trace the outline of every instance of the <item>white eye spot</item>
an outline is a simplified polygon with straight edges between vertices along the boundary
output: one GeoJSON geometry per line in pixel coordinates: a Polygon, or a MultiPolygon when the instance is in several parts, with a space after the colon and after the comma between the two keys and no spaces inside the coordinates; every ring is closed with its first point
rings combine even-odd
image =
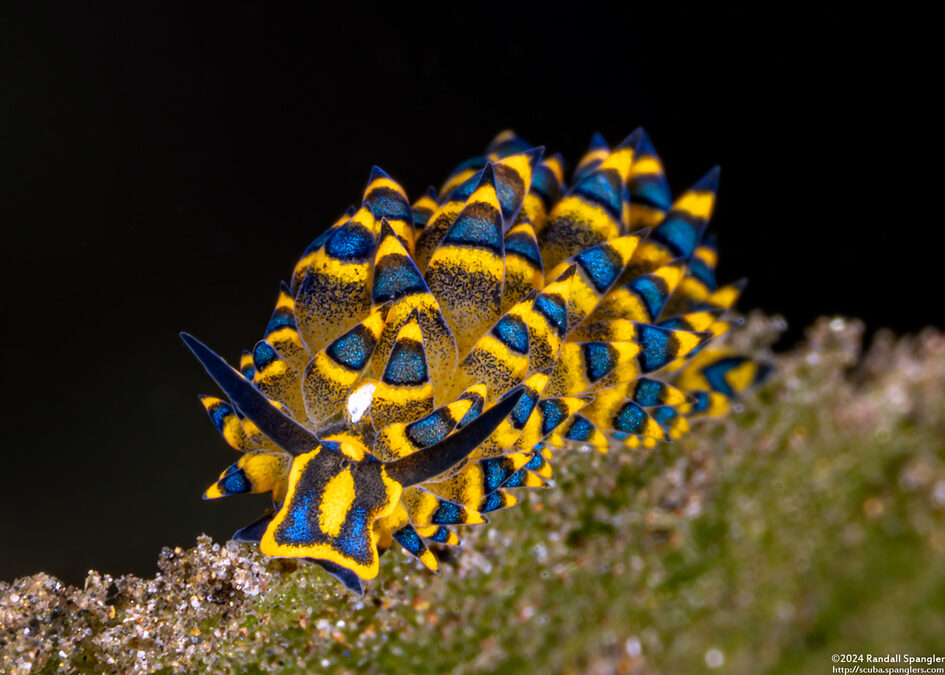
{"type": "Polygon", "coordinates": [[[365,383],[351,394],[347,400],[347,410],[352,423],[359,421],[370,407],[373,399],[373,395],[376,388],[375,383],[365,383]]]}

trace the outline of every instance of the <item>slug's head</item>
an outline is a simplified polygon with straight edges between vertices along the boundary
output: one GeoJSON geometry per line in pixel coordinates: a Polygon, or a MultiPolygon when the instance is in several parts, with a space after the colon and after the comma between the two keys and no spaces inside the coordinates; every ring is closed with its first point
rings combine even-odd
{"type": "Polygon", "coordinates": [[[225,472],[206,496],[211,497],[226,495],[228,476],[240,476],[231,483],[250,486],[244,492],[273,490],[280,505],[275,511],[237,533],[236,539],[257,541],[266,556],[312,558],[351,587],[362,579],[373,579],[378,573],[379,557],[374,522],[393,513],[404,488],[433,479],[459,464],[497,428],[522,396],[522,387],[513,390],[472,422],[442,440],[404,457],[385,463],[350,443],[322,440],[274,406],[252,383],[199,341],[185,333],[180,336],[237,409],[278,446],[292,461],[282,500],[271,483],[257,477],[265,473],[255,468],[266,464],[255,455],[247,455],[225,472]],[[256,483],[263,489],[252,489],[256,483]]]}

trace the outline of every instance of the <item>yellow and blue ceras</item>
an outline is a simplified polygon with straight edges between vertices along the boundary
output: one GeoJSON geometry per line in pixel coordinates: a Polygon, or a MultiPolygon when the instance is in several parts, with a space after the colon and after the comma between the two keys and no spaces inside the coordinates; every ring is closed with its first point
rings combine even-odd
{"type": "Polygon", "coordinates": [[[739,295],[741,284],[719,287],[715,280],[716,247],[702,237],[715,203],[719,171],[714,169],[673,201],[659,158],[642,128],[612,149],[597,135],[566,186],[560,156],[548,157],[510,132],[500,133],[483,154],[460,164],[439,191],[432,188],[411,204],[401,186],[375,167],[359,207],[351,207],[307,248],[281,292],[264,337],[233,369],[189,334],[183,338],[227,395],[201,399],[225,441],[244,454],[204,494],[209,499],[241,493],[272,493],[273,509],[233,538],[257,543],[266,556],[303,558],[318,563],[355,592],[377,575],[379,555],[395,541],[434,572],[439,564],[429,544],[459,544],[453,526],[487,522],[484,514],[516,504],[515,489],[548,486],[553,451],[573,445],[639,448],[682,437],[695,417],[720,415],[739,394],[763,378],[769,367],[719,345],[730,325],[723,317],[739,295]]]}

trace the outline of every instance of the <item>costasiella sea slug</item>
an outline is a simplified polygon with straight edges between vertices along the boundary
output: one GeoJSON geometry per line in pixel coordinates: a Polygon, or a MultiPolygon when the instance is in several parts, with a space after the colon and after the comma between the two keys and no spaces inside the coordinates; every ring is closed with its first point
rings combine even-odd
{"type": "Polygon", "coordinates": [[[318,564],[355,592],[378,574],[379,556],[395,542],[431,570],[439,568],[434,545],[458,545],[457,526],[486,523],[486,514],[516,504],[515,491],[549,485],[554,453],[578,444],[600,450],[647,447],[682,437],[696,418],[721,415],[735,397],[764,377],[769,366],[725,347],[726,317],[742,285],[717,286],[715,244],[703,236],[715,203],[719,172],[717,167],[673,200],[661,163],[645,131],[638,129],[613,149],[598,135],[565,184],[562,160],[508,132],[500,133],[481,155],[460,163],[438,191],[431,188],[412,204],[399,184],[375,166],[359,207],[351,207],[306,249],[281,290],[264,337],[232,367],[192,336],[181,336],[227,397],[200,397],[224,440],[242,454],[204,494],[209,499],[242,493],[271,493],[273,505],[260,519],[234,533],[235,540],[257,543],[265,556],[302,558],[318,564]]]}

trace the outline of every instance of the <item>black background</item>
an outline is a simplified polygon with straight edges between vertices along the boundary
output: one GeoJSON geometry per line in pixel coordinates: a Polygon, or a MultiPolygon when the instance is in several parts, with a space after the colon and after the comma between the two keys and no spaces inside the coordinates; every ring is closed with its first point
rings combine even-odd
{"type": "Polygon", "coordinates": [[[176,337],[186,328],[231,359],[261,336],[279,286],[306,244],[360,195],[373,163],[383,167],[415,197],[505,127],[566,156],[572,169],[594,130],[615,143],[640,124],[650,132],[675,191],[683,190],[716,162],[724,167],[714,224],[721,241],[721,280],[751,279],[740,306],[786,315],[791,326],[786,345],[817,315],[841,313],[904,332],[943,321],[938,249],[932,244],[942,210],[919,190],[923,172],[906,154],[929,143],[918,86],[908,80],[923,63],[898,44],[890,16],[869,17],[835,6],[779,8],[767,3],[723,3],[699,7],[565,3],[516,9],[508,2],[406,10],[339,7],[301,12],[252,3],[174,7],[165,3],[3,5],[2,73],[3,383],[0,579],[46,570],[78,584],[89,567],[150,575],[160,545],[190,545],[201,530],[221,541],[265,506],[263,497],[203,503],[199,494],[235,456],[216,435],[195,396],[215,389],[176,337]]]}

